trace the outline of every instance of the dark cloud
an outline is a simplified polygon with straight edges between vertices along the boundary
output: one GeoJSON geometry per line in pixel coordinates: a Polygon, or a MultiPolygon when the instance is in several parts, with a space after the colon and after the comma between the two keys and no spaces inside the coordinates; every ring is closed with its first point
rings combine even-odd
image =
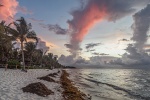
{"type": "Polygon", "coordinates": [[[65,35],[69,32],[67,31],[69,30],[61,28],[58,24],[54,25],[48,24],[46,25],[42,23],[40,23],[40,26],[49,30],[50,31],[52,31],[56,34],[61,35],[65,35]]]}
{"type": "Polygon", "coordinates": [[[92,53],[93,55],[100,56],[108,56],[110,54],[103,53],[99,53],[96,52],[92,53]]]}
{"type": "MultiPolygon", "coordinates": [[[[66,50],[69,52],[71,52],[70,49],[72,49],[74,47],[70,44],[64,44],[65,47],[69,49],[70,50],[66,50]]],[[[80,51],[82,51],[82,48],[77,49],[80,51]]]]}
{"type": "Polygon", "coordinates": [[[150,53],[150,49],[147,49],[144,51],[150,53]]]}
{"type": "Polygon", "coordinates": [[[129,42],[130,40],[124,38],[117,41],[119,42],[117,43],[119,46],[120,42],[129,42]]]}
{"type": "Polygon", "coordinates": [[[75,62],[73,65],[84,65],[89,64],[89,61],[84,59],[85,58],[79,57],[75,62]]]}
{"type": "Polygon", "coordinates": [[[147,35],[150,25],[150,4],[148,4],[147,7],[138,12],[134,15],[133,14],[134,24],[132,26],[134,32],[133,33],[133,37],[131,38],[134,42],[135,40],[135,46],[137,49],[141,51],[143,48],[146,42],[147,42],[148,34],[147,35]]]}
{"type": "Polygon", "coordinates": [[[122,61],[122,60],[123,59],[119,58],[115,60],[112,60],[108,63],[110,64],[119,65],[123,65],[121,66],[125,65],[122,61]]]}
{"type": "Polygon", "coordinates": [[[100,54],[95,52],[91,54],[98,56],[100,54]]]}
{"type": "Polygon", "coordinates": [[[70,66],[74,63],[74,57],[71,55],[67,56],[63,55],[61,55],[58,60],[59,63],[63,65],[70,66]]]}
{"type": "Polygon", "coordinates": [[[102,67],[106,66],[106,63],[112,61],[117,60],[117,58],[116,57],[108,56],[98,56],[90,57],[89,60],[87,60],[83,58],[80,56],[76,58],[75,59],[73,55],[65,56],[66,55],[61,55],[58,60],[59,63],[63,65],[69,66],[82,67],[97,67],[104,66],[102,67]]]}
{"type": "Polygon", "coordinates": [[[96,51],[95,49],[93,49],[89,50],[85,51],[85,52],[89,52],[96,51]]]}
{"type": "Polygon", "coordinates": [[[65,47],[71,49],[73,46],[70,44],[64,44],[65,47]]]}
{"type": "Polygon", "coordinates": [[[103,56],[110,55],[105,53],[100,53],[99,55],[103,56]]]}
{"type": "Polygon", "coordinates": [[[85,45],[87,46],[85,48],[88,50],[100,45],[102,44],[100,43],[90,43],[85,45]]]}
{"type": "Polygon", "coordinates": [[[127,53],[123,55],[123,60],[128,59],[128,60],[129,61],[124,63],[128,65],[129,64],[150,64],[150,57],[147,53],[143,51],[144,52],[139,52],[137,48],[134,46],[130,44],[127,48],[127,50],[126,48],[127,53]]]}
{"type": "Polygon", "coordinates": [[[129,40],[124,38],[119,40],[120,41],[128,42],[129,40]]]}
{"type": "MultiPolygon", "coordinates": [[[[111,64],[115,64],[118,65],[116,64],[125,66],[128,65],[126,66],[133,65],[145,65],[150,64],[150,56],[145,52],[147,51],[139,52],[138,49],[133,45],[135,44],[129,44],[127,48],[125,49],[126,51],[126,53],[122,55],[122,58],[120,58],[109,63],[111,64]]],[[[148,50],[147,52],[149,52],[148,50]]]]}
{"type": "Polygon", "coordinates": [[[147,42],[148,34],[147,34],[149,30],[150,26],[150,5],[149,3],[146,7],[133,15],[134,22],[132,26],[133,32],[133,37],[130,39],[134,41],[134,43],[133,44],[129,44],[125,50],[126,50],[126,53],[122,55],[122,56],[121,60],[117,60],[112,63],[114,64],[131,65],[142,65],[140,64],[145,65],[150,64],[150,55],[146,52],[149,52],[149,49],[145,50],[145,49],[150,46],[147,44],[148,45],[144,44],[147,42]]]}

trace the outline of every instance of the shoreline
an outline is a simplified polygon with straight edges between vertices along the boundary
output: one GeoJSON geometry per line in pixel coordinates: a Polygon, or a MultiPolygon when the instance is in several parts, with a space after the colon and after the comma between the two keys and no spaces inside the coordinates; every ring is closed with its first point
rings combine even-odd
{"type": "Polygon", "coordinates": [[[69,73],[65,70],[62,70],[62,73],[60,79],[61,85],[64,90],[62,93],[63,98],[66,100],[91,100],[91,97],[89,97],[84,93],[82,92],[76,87],[75,86],[72,82],[73,81],[68,78],[69,77],[69,73]]]}
{"type": "Polygon", "coordinates": [[[18,100],[25,100],[31,98],[29,99],[35,100],[39,99],[46,100],[91,100],[91,98],[87,95],[84,93],[80,91],[80,89],[73,84],[73,80],[71,79],[69,79],[69,74],[66,70],[60,69],[49,70],[47,69],[34,69],[28,70],[28,72],[27,73],[23,72],[20,70],[16,70],[8,69],[6,72],[5,69],[0,69],[0,84],[1,82],[0,91],[0,99],[5,100],[5,99],[18,100]],[[46,91],[49,91],[51,90],[51,93],[45,94],[43,94],[48,92],[46,91]],[[24,92],[22,89],[26,87],[27,87],[24,92]],[[43,95],[41,97],[39,94],[39,93],[43,95]],[[32,91],[35,90],[36,90],[36,92],[32,91]],[[38,88],[35,87],[39,86],[38,87],[38,88]],[[47,90],[44,89],[48,88],[47,89],[47,90]],[[45,90],[42,90],[43,89],[45,90]]]}

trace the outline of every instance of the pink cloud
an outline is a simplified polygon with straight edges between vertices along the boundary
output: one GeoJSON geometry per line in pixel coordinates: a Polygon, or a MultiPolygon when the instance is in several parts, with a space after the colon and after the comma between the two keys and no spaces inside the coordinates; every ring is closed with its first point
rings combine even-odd
{"type": "Polygon", "coordinates": [[[13,20],[15,15],[17,12],[17,7],[19,4],[17,0],[0,0],[0,4],[3,6],[0,6],[0,20],[3,20],[8,21],[13,20]]]}

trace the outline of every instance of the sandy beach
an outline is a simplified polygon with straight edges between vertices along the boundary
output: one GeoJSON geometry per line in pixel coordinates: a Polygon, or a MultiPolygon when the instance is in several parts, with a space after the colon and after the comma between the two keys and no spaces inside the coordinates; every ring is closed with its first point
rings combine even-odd
{"type": "MultiPolygon", "coordinates": [[[[61,93],[62,89],[60,84],[52,82],[49,82],[42,80],[37,79],[37,77],[41,77],[51,73],[57,72],[59,70],[55,70],[39,69],[31,69],[26,73],[19,70],[15,70],[9,69],[6,71],[4,69],[0,69],[0,100],[62,100],[62,96],[61,93]],[[44,97],[39,96],[35,94],[29,93],[25,93],[20,89],[23,87],[27,86],[28,84],[35,83],[35,82],[39,82],[43,83],[47,87],[55,93],[53,94],[43,98],[44,97]]],[[[56,77],[55,76],[54,80],[59,81],[59,80],[61,73],[56,77]]]]}
{"type": "Polygon", "coordinates": [[[8,69],[6,72],[4,69],[0,69],[0,100],[71,100],[70,98],[72,98],[72,100],[88,100],[87,99],[83,97],[86,97],[86,95],[78,90],[78,88],[74,87],[74,84],[72,84],[72,81],[68,79],[69,75],[65,70],[62,71],[58,69],[51,70],[47,69],[29,69],[27,73],[20,70],[16,70],[8,69]],[[32,83],[38,83],[36,82],[40,82],[42,83],[49,89],[55,93],[53,94],[51,94],[45,97],[40,96],[36,94],[25,92],[22,91],[22,88],[32,83]],[[58,73],[56,72],[61,71],[54,77],[50,77],[49,75],[50,78],[55,80],[57,82],[49,82],[44,80],[36,79],[40,77],[46,76],[53,73],[58,73]],[[74,98],[77,97],[78,99],[74,98]]]}

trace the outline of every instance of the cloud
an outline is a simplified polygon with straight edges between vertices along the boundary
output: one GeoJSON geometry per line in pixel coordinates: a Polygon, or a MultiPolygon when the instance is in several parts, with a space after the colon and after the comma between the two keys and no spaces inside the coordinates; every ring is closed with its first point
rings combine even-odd
{"type": "Polygon", "coordinates": [[[150,44],[145,44],[144,47],[144,49],[150,49],[150,44]]]}
{"type": "Polygon", "coordinates": [[[24,14],[33,14],[33,12],[29,10],[25,7],[18,6],[17,8],[17,12],[18,11],[24,14]]]}
{"type": "MultiPolygon", "coordinates": [[[[72,49],[74,47],[70,44],[64,44],[65,47],[69,49],[70,50],[66,50],[69,52],[71,52],[70,49],[72,49]]],[[[80,51],[82,51],[82,48],[79,48],[78,53],[79,55],[80,51]]]]}
{"type": "Polygon", "coordinates": [[[117,58],[116,57],[108,56],[98,56],[90,57],[89,60],[87,60],[83,58],[80,56],[76,58],[75,59],[73,55],[65,56],[66,55],[61,55],[58,60],[59,63],[63,65],[69,66],[82,67],[102,67],[106,66],[106,63],[112,61],[117,60],[117,58]]]}
{"type": "Polygon", "coordinates": [[[140,52],[138,50],[133,44],[129,44],[127,48],[125,49],[126,51],[126,53],[122,55],[122,58],[120,58],[116,60],[115,59],[112,63],[111,61],[111,64],[114,64],[119,65],[117,64],[125,66],[128,65],[126,66],[135,65],[145,65],[150,64],[150,56],[146,53],[150,51],[149,50],[140,52]]]}
{"type": "Polygon", "coordinates": [[[41,27],[48,29],[49,31],[53,31],[55,33],[59,35],[65,35],[69,32],[67,31],[69,30],[61,28],[58,24],[54,25],[48,24],[47,25],[40,23],[41,27]]]}
{"type": "MultiPolygon", "coordinates": [[[[39,49],[43,51],[43,55],[45,53],[50,49],[49,46],[46,45],[50,43],[46,42],[40,38],[38,38],[38,42],[36,48],[37,49],[39,49]]],[[[14,48],[16,48],[20,49],[21,46],[19,41],[18,40],[14,46],[14,48]]],[[[31,39],[30,42],[33,42],[31,39]]],[[[52,43],[51,45],[53,45],[52,43]]],[[[28,40],[28,42],[29,42],[29,41],[28,40]]]]}
{"type": "Polygon", "coordinates": [[[150,49],[147,49],[144,51],[150,53],[150,49]]]}
{"type": "Polygon", "coordinates": [[[61,55],[58,60],[59,63],[63,65],[70,66],[74,63],[74,57],[71,55],[67,56],[63,55],[61,55]]]}
{"type": "Polygon", "coordinates": [[[41,20],[33,18],[29,18],[31,21],[36,22],[44,22],[44,20],[41,20]]]}
{"type": "Polygon", "coordinates": [[[108,63],[110,64],[119,65],[123,65],[121,66],[125,65],[122,61],[122,60],[123,59],[119,58],[117,59],[113,61],[113,60],[108,63]]]}
{"type": "Polygon", "coordinates": [[[73,46],[70,44],[64,44],[65,47],[71,49],[73,46]]]}
{"type": "Polygon", "coordinates": [[[89,64],[89,61],[84,59],[85,58],[79,57],[78,58],[74,63],[73,65],[75,66],[79,66],[84,65],[84,66],[89,64]]]}
{"type": "Polygon", "coordinates": [[[127,53],[124,54],[122,58],[123,63],[127,65],[142,64],[150,64],[150,57],[147,53],[143,51],[144,52],[139,52],[137,48],[131,44],[130,43],[126,49],[127,53]]]}
{"type": "Polygon", "coordinates": [[[137,0],[114,0],[87,0],[89,1],[85,0],[85,3],[83,0],[82,3],[81,8],[77,9],[72,11],[71,14],[73,17],[73,19],[72,20],[68,20],[69,28],[71,31],[70,40],[70,44],[73,45],[73,49],[72,47],[71,52],[73,55],[76,55],[76,53],[80,47],[80,44],[91,28],[94,27],[95,24],[103,20],[114,21],[118,20],[136,11],[136,8],[142,5],[145,5],[150,2],[149,0],[141,0],[143,1],[137,0]]]}
{"type": "Polygon", "coordinates": [[[119,42],[117,43],[119,46],[120,42],[129,42],[130,40],[124,38],[117,41],[119,42]]]}
{"type": "Polygon", "coordinates": [[[84,48],[88,49],[88,50],[100,45],[102,44],[100,43],[90,43],[85,45],[87,46],[84,48]]]}
{"type": "Polygon", "coordinates": [[[0,20],[4,20],[10,22],[10,20],[13,20],[15,15],[16,15],[17,11],[17,8],[19,4],[17,0],[0,0],[0,4],[4,6],[0,6],[0,20]]]}
{"type": "Polygon", "coordinates": [[[125,48],[126,52],[126,53],[122,55],[122,58],[117,60],[111,63],[115,64],[130,65],[149,65],[150,63],[150,55],[146,52],[149,52],[149,49],[146,49],[150,46],[147,44],[146,44],[148,36],[148,31],[150,27],[150,4],[148,4],[145,8],[139,11],[133,15],[134,22],[132,26],[133,32],[133,37],[130,39],[134,41],[134,43],[128,45],[126,49],[125,48]]]}
{"type": "Polygon", "coordinates": [[[95,49],[91,49],[91,50],[84,51],[86,52],[90,52],[95,51],[95,49]]]}
{"type": "Polygon", "coordinates": [[[93,52],[95,53],[91,53],[94,55],[99,56],[106,56],[110,54],[102,53],[93,52]]]}
{"type": "Polygon", "coordinates": [[[120,41],[128,42],[129,40],[124,38],[119,40],[120,41]]]}
{"type": "Polygon", "coordinates": [[[41,49],[43,52],[44,53],[48,51],[49,49],[49,47],[47,46],[45,41],[42,41],[39,37],[38,40],[37,49],[41,49]]]}
{"type": "Polygon", "coordinates": [[[134,24],[132,26],[134,32],[133,33],[133,37],[131,38],[134,42],[135,40],[135,46],[138,50],[142,50],[146,42],[147,42],[148,34],[147,34],[150,27],[150,4],[148,4],[147,7],[138,12],[134,15],[133,14],[134,24]]]}
{"type": "Polygon", "coordinates": [[[10,23],[10,22],[14,21],[15,17],[15,15],[19,12],[23,13],[24,14],[32,14],[32,11],[30,11],[25,7],[23,7],[19,6],[19,2],[16,0],[0,0],[0,20],[5,20],[5,21],[10,23]]]}
{"type": "MultiPolygon", "coordinates": [[[[147,34],[150,26],[150,7],[149,3],[146,7],[133,15],[134,22],[132,26],[133,32],[133,37],[130,39],[134,41],[134,43],[133,44],[129,44],[125,50],[127,52],[122,55],[122,58],[113,57],[109,56],[105,56],[105,54],[101,53],[92,53],[98,56],[91,57],[87,60],[81,57],[76,58],[72,58],[71,62],[73,63],[70,65],[79,66],[102,66],[106,64],[113,65],[120,65],[124,66],[135,65],[149,65],[150,63],[150,55],[148,54],[150,51],[149,49],[144,50],[144,48],[149,47],[149,45],[146,45],[147,40],[148,36],[147,34]],[[101,55],[103,56],[100,56],[101,55]]],[[[133,10],[134,12],[134,7],[136,7],[142,4],[144,4],[140,1],[129,1],[115,0],[117,1],[113,3],[116,8],[118,8],[118,11],[114,12],[114,15],[119,14],[119,16],[110,16],[108,15],[112,13],[106,13],[108,14],[106,19],[110,21],[114,21],[121,18],[121,16],[123,16],[128,13],[125,13],[124,13],[124,10],[128,12],[129,15],[133,10]],[[122,4],[124,1],[125,5],[122,5],[123,7],[119,9],[118,6],[115,5],[119,4],[117,3],[122,4]],[[121,9],[122,12],[120,12],[120,9],[121,9]],[[128,5],[126,5],[127,3],[128,5]],[[127,8],[125,7],[127,6],[127,8]]],[[[71,42],[70,43],[73,47],[70,48],[74,50],[74,46],[77,46],[76,51],[78,47],[79,49],[79,45],[81,41],[76,41],[74,42],[78,44],[77,45],[71,42]]],[[[78,22],[79,19],[76,19],[77,16],[75,16],[76,14],[75,14],[71,24],[73,24],[75,28],[78,23],[76,24],[74,21],[78,22]]],[[[106,2],[110,2],[113,0],[104,0],[106,1],[101,0],[101,1],[94,0],[92,1],[88,1],[90,2],[97,1],[97,4],[102,1],[106,3],[106,2]]],[[[77,33],[74,33],[72,34],[76,37],[73,37],[70,39],[78,37],[79,39],[78,35],[82,35],[81,33],[79,34],[77,30],[77,33]]],[[[85,8],[84,8],[80,11],[81,10],[77,10],[77,14],[82,12],[83,16],[84,14],[85,8]]],[[[88,48],[86,49],[92,48],[96,45],[92,46],[90,45],[86,47],[88,48]]],[[[119,41],[128,41],[128,40],[123,38],[119,41]]],[[[113,8],[109,10],[115,11],[116,9],[114,10],[113,8]]],[[[149,2],[145,0],[144,0],[144,2],[149,2]]],[[[80,18],[81,14],[79,17],[80,18]]],[[[84,37],[85,33],[83,36],[84,37]]],[[[90,3],[89,5],[91,5],[90,3]]],[[[121,7],[121,5],[119,6],[121,7]]],[[[82,17],[81,18],[82,20],[82,17]]]]}

